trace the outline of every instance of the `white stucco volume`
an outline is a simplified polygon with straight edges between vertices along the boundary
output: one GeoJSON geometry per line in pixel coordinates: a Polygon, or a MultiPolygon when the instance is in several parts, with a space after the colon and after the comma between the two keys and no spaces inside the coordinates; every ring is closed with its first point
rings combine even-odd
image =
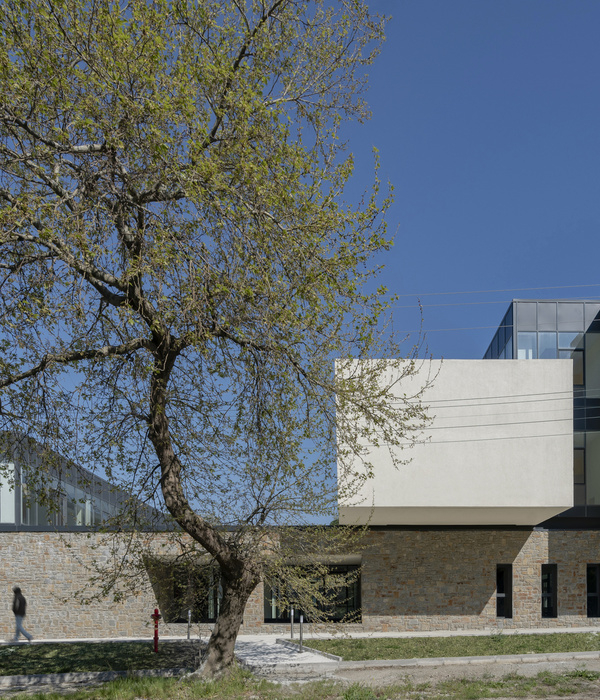
{"type": "Polygon", "coordinates": [[[374,467],[374,477],[366,482],[350,502],[340,503],[340,522],[344,524],[367,523],[379,525],[535,525],[573,506],[573,383],[572,360],[539,360],[435,360],[423,362],[416,374],[403,381],[397,391],[411,395],[430,377],[436,377],[421,398],[432,421],[419,442],[400,456],[410,463],[396,467],[386,446],[371,447],[370,460],[374,467]]]}

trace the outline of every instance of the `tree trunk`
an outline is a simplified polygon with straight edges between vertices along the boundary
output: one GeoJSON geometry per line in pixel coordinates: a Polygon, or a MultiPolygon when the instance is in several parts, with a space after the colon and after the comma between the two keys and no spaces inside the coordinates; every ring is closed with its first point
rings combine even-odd
{"type": "Polygon", "coordinates": [[[206,655],[203,663],[197,673],[204,677],[215,677],[223,674],[234,662],[234,647],[243,618],[245,607],[249,597],[258,583],[257,577],[246,570],[237,572],[233,576],[226,579],[222,576],[223,595],[220,605],[219,614],[210,638],[206,655]]]}

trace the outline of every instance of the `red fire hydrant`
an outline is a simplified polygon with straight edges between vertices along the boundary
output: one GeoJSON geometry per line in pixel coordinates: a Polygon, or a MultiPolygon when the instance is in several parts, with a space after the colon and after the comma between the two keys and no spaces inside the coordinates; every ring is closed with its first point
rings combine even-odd
{"type": "Polygon", "coordinates": [[[161,616],[159,612],[158,608],[155,608],[154,612],[151,616],[154,621],[154,652],[158,654],[158,642],[159,638],[158,631],[158,623],[161,616]]]}

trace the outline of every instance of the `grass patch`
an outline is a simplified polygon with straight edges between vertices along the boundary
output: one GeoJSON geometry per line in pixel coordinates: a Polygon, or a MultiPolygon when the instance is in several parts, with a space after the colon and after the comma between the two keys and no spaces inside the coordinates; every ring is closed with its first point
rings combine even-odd
{"type": "MultiPolygon", "coordinates": [[[[345,685],[328,680],[302,684],[282,685],[253,677],[251,673],[238,667],[225,677],[216,681],[209,681],[181,679],[143,678],[124,678],[93,688],[77,690],[66,695],[60,692],[40,693],[33,695],[27,695],[27,700],[112,700],[189,700],[200,698],[215,700],[363,700],[371,699],[370,695],[363,696],[354,694],[355,685],[348,689],[345,685]]],[[[25,699],[25,696],[18,695],[13,697],[25,699]]]]}
{"type": "Polygon", "coordinates": [[[96,671],[121,671],[151,669],[176,668],[181,667],[193,669],[197,666],[199,647],[197,642],[160,642],[158,654],[153,652],[153,642],[68,643],[0,646],[0,675],[39,674],[96,671]]]}
{"type": "Polygon", "coordinates": [[[305,642],[304,646],[337,655],[348,661],[357,660],[425,658],[440,657],[477,656],[586,651],[600,651],[600,633],[562,633],[561,634],[501,635],[468,637],[420,638],[372,638],[320,640],[312,640],[305,642]]]}
{"type": "Polygon", "coordinates": [[[593,690],[597,690],[600,673],[583,670],[576,670],[561,674],[557,673],[543,672],[533,677],[526,677],[516,674],[512,674],[500,679],[455,679],[442,682],[435,687],[439,697],[446,697],[455,700],[477,700],[481,698],[517,697],[538,698],[546,698],[550,696],[563,696],[576,695],[581,692],[589,693],[593,690]]]}
{"type": "MultiPolygon", "coordinates": [[[[477,700],[481,698],[515,698],[519,697],[544,698],[551,696],[575,696],[582,692],[588,693],[588,697],[597,693],[600,674],[586,671],[575,671],[563,674],[551,673],[542,673],[533,678],[513,675],[500,679],[447,680],[436,685],[426,683],[414,684],[409,681],[392,686],[372,688],[356,683],[349,686],[329,680],[285,686],[254,678],[244,670],[236,669],[228,677],[214,682],[167,679],[125,679],[106,684],[98,688],[76,691],[68,695],[68,700],[191,700],[197,698],[220,700],[370,700],[477,700]]],[[[28,700],[64,700],[65,695],[54,693],[29,695],[28,700]]]]}

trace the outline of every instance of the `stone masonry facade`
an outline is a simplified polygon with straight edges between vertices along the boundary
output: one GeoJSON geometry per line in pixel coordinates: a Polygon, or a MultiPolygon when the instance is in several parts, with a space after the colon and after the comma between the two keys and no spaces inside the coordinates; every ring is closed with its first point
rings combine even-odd
{"type": "MultiPolygon", "coordinates": [[[[85,604],[80,603],[75,593],[82,591],[89,592],[90,569],[85,567],[94,559],[101,560],[111,556],[108,544],[104,548],[102,535],[93,533],[17,532],[1,532],[0,537],[0,578],[4,583],[0,599],[0,639],[10,639],[14,634],[14,617],[11,610],[13,585],[21,586],[28,603],[25,627],[35,638],[46,639],[129,637],[153,637],[153,622],[150,616],[159,605],[149,576],[137,578],[135,593],[118,603],[111,597],[85,604]]],[[[254,592],[246,610],[243,627],[254,632],[262,625],[263,607],[263,590],[261,585],[254,592]]],[[[159,635],[187,635],[187,624],[169,624],[161,620],[159,626],[159,635]]],[[[211,624],[193,624],[191,632],[194,637],[208,635],[211,624]]],[[[156,535],[157,542],[162,536],[156,535]]]]}
{"type": "MultiPolygon", "coordinates": [[[[362,595],[362,624],[352,624],[351,629],[371,632],[482,629],[498,630],[511,628],[600,626],[600,618],[588,619],[586,603],[586,564],[600,562],[600,531],[548,531],[481,529],[432,530],[372,529],[367,536],[366,547],[362,553],[361,591],[362,595]],[[497,564],[513,564],[513,618],[496,618],[496,568],[497,564]],[[541,618],[541,564],[556,563],[558,575],[558,618],[541,618]]],[[[93,533],[1,532],[0,537],[0,569],[4,587],[0,600],[0,639],[10,639],[14,632],[14,619],[11,611],[12,587],[19,584],[28,599],[28,609],[25,626],[36,638],[55,638],[152,636],[151,614],[158,603],[149,577],[140,579],[134,594],[119,603],[110,598],[85,604],[78,602],[75,593],[86,588],[90,573],[84,565],[94,557],[110,556],[109,552],[96,549],[101,537],[93,533]]],[[[242,633],[286,633],[290,627],[263,623],[263,589],[261,584],[253,594],[246,609],[242,633]]],[[[160,635],[186,635],[187,624],[168,624],[160,622],[160,635]]],[[[192,634],[206,636],[211,625],[192,625],[192,634]]]]}
{"type": "Polygon", "coordinates": [[[365,631],[412,631],[549,627],[570,627],[600,625],[600,619],[587,618],[586,564],[600,562],[600,531],[547,531],[480,529],[448,530],[370,530],[368,546],[363,555],[362,578],[362,624],[365,631]],[[496,567],[500,564],[513,564],[513,618],[496,618],[496,567]],[[558,618],[541,618],[541,564],[557,564],[558,618]]]}

